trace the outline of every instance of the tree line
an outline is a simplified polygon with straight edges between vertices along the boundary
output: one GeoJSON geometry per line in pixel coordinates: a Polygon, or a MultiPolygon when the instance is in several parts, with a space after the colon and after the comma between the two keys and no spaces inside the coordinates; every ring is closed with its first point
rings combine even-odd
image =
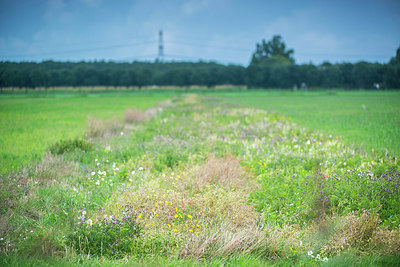
{"type": "Polygon", "coordinates": [[[277,88],[286,89],[296,87],[329,88],[360,89],[374,89],[379,88],[400,89],[400,47],[395,56],[387,64],[365,62],[333,64],[326,62],[319,65],[309,64],[295,64],[292,49],[287,49],[281,37],[277,35],[268,42],[263,41],[256,45],[256,50],[253,54],[250,64],[246,67],[239,65],[225,65],[214,62],[139,62],[123,63],[99,61],[89,62],[66,62],[44,61],[39,63],[33,62],[0,62],[0,87],[33,88],[39,87],[84,86],[114,86],[139,87],[156,85],[161,86],[172,85],[186,87],[194,85],[212,87],[216,85],[245,85],[251,88],[277,88]]]}

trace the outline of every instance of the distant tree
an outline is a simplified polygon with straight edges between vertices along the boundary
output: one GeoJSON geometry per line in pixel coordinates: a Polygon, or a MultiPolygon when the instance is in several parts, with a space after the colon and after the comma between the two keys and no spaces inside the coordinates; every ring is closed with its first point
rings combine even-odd
{"type": "Polygon", "coordinates": [[[281,35],[276,35],[267,43],[264,39],[260,44],[256,43],[256,51],[253,53],[252,58],[250,65],[256,64],[285,65],[289,65],[294,63],[294,57],[293,59],[294,50],[292,49],[287,50],[286,45],[283,41],[281,35]]]}
{"type": "Polygon", "coordinates": [[[384,74],[384,83],[386,88],[395,89],[400,89],[400,47],[399,47],[396,52],[396,56],[391,59],[390,62],[386,66],[384,74]]]}

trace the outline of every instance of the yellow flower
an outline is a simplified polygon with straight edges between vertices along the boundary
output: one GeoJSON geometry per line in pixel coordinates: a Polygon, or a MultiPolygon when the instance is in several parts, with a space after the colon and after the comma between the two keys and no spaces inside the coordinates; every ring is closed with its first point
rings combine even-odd
{"type": "Polygon", "coordinates": [[[178,232],[178,230],[176,229],[173,230],[176,232],[178,232]]]}
{"type": "Polygon", "coordinates": [[[139,220],[142,216],[140,213],[138,216],[139,220]]]}
{"type": "Polygon", "coordinates": [[[189,232],[193,232],[193,230],[191,229],[189,229],[189,232]]]}
{"type": "Polygon", "coordinates": [[[200,227],[198,224],[195,226],[200,227]]]}
{"type": "Polygon", "coordinates": [[[186,224],[185,225],[188,229],[188,225],[186,224]]]}
{"type": "Polygon", "coordinates": [[[178,208],[176,206],[175,210],[178,211],[178,208]]]}
{"type": "Polygon", "coordinates": [[[191,218],[193,217],[190,215],[188,215],[189,220],[191,218]]]}
{"type": "Polygon", "coordinates": [[[176,214],[173,216],[176,218],[178,218],[178,215],[176,214]]]}
{"type": "Polygon", "coordinates": [[[171,228],[171,226],[172,225],[168,224],[168,227],[171,228]]]}

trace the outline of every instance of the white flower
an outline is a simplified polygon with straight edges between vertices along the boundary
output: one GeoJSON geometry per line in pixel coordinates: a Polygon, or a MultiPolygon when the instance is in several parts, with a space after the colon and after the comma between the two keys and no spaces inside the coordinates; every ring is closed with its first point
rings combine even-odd
{"type": "Polygon", "coordinates": [[[101,164],[99,163],[95,164],[98,166],[101,164]]]}
{"type": "Polygon", "coordinates": [[[321,259],[320,255],[318,253],[316,256],[316,259],[321,259]]]}
{"type": "Polygon", "coordinates": [[[328,258],[326,257],[321,261],[326,262],[328,262],[328,258]]]}
{"type": "Polygon", "coordinates": [[[91,227],[93,223],[91,219],[88,219],[87,222],[91,227]]]}
{"type": "Polygon", "coordinates": [[[96,180],[98,181],[94,184],[99,185],[100,185],[100,180],[96,180]]]}
{"type": "Polygon", "coordinates": [[[119,133],[121,134],[122,137],[124,134],[124,132],[119,133]]]}
{"type": "Polygon", "coordinates": [[[102,174],[105,175],[106,175],[106,171],[103,171],[102,174]]]}
{"type": "Polygon", "coordinates": [[[306,144],[309,145],[310,145],[310,140],[307,140],[306,144]]]}
{"type": "Polygon", "coordinates": [[[31,230],[30,233],[33,233],[35,231],[31,230]]]}
{"type": "Polygon", "coordinates": [[[0,238],[0,241],[3,241],[4,239],[5,238],[0,238]]]}
{"type": "Polygon", "coordinates": [[[303,244],[301,240],[300,241],[300,246],[302,246],[302,244],[303,244]]]}
{"type": "Polygon", "coordinates": [[[131,182],[133,182],[133,180],[131,179],[128,180],[131,182]]]}
{"type": "Polygon", "coordinates": [[[312,251],[308,251],[308,256],[310,256],[314,253],[312,251]]]}
{"type": "Polygon", "coordinates": [[[96,158],[95,161],[96,162],[99,160],[96,158]]]}
{"type": "Polygon", "coordinates": [[[85,215],[86,213],[85,209],[83,212],[82,210],[82,215],[85,215]]]}
{"type": "Polygon", "coordinates": [[[96,173],[95,172],[91,172],[91,174],[93,177],[96,173]]]}
{"type": "Polygon", "coordinates": [[[106,162],[108,163],[109,161],[107,158],[106,162]]]}
{"type": "Polygon", "coordinates": [[[139,171],[142,171],[143,169],[143,167],[139,167],[139,171]]]}
{"type": "Polygon", "coordinates": [[[134,169],[131,173],[133,176],[135,173],[134,169]]]}

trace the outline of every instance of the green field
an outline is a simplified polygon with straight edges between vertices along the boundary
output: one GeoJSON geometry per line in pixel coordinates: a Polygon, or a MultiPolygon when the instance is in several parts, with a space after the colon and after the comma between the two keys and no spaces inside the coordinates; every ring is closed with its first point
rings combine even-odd
{"type": "Polygon", "coordinates": [[[86,128],[88,117],[96,117],[102,119],[116,118],[121,120],[125,109],[130,108],[145,109],[155,105],[155,104],[168,98],[170,96],[163,94],[154,95],[150,94],[139,94],[134,96],[117,94],[110,96],[93,95],[83,96],[56,95],[52,97],[0,97],[0,169],[2,172],[17,168],[33,160],[39,160],[43,155],[48,146],[61,139],[72,138],[84,135],[86,128]]]}
{"type": "Polygon", "coordinates": [[[263,92],[233,93],[222,95],[227,101],[240,104],[241,105],[250,106],[276,112],[290,118],[300,126],[321,131],[329,135],[339,136],[349,145],[362,149],[368,153],[386,153],[386,151],[393,155],[400,156],[400,93],[396,92],[370,92],[366,91],[354,92],[329,91],[315,92],[291,92],[265,91],[263,92]]]}
{"type": "Polygon", "coordinates": [[[392,148],[399,131],[398,119],[397,93],[338,93],[334,95],[314,93],[244,92],[240,93],[186,94],[130,94],[77,97],[31,98],[1,98],[2,167],[0,181],[0,266],[52,265],[83,265],[205,266],[286,266],[290,265],[311,266],[327,265],[396,266],[400,260],[400,163],[391,154],[381,153],[387,149],[395,155],[398,151],[392,148]],[[368,126],[379,129],[377,135],[387,137],[383,142],[373,142],[368,126]],[[102,119],[91,125],[86,124],[88,116],[96,116],[102,119]],[[113,117],[123,126],[117,126],[106,121],[113,117]],[[94,131],[98,124],[102,125],[102,135],[94,131]],[[127,108],[135,108],[141,111],[125,112],[127,108]],[[380,153],[369,152],[373,148],[380,153]]]}

